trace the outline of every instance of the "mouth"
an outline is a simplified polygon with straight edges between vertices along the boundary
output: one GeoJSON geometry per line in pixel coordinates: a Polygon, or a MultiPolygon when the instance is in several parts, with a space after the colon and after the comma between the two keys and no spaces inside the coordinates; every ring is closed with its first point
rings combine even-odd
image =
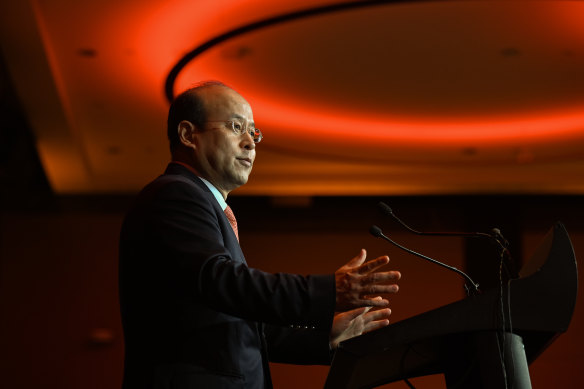
{"type": "Polygon", "coordinates": [[[253,164],[252,160],[249,158],[236,158],[241,164],[247,167],[251,167],[253,164]]]}

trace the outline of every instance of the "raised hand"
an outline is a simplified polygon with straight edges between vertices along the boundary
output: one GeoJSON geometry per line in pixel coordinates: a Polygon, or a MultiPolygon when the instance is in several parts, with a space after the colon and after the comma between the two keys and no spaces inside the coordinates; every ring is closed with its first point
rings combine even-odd
{"type": "Polygon", "coordinates": [[[393,283],[401,278],[400,272],[396,271],[376,272],[379,268],[385,265],[389,262],[389,257],[383,256],[365,262],[366,256],[366,252],[363,248],[360,253],[350,261],[335,272],[336,292],[336,311],[346,311],[361,307],[386,307],[389,303],[388,299],[380,298],[376,298],[379,294],[396,293],[399,289],[398,285],[393,283]]]}

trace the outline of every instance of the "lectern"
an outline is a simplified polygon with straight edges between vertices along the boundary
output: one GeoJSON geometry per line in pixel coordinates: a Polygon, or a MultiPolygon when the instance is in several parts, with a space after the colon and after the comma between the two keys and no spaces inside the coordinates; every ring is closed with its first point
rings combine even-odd
{"type": "Polygon", "coordinates": [[[444,374],[447,388],[470,389],[531,388],[528,367],[555,339],[559,334],[567,330],[574,310],[577,293],[577,268],[573,248],[566,230],[561,223],[557,223],[545,237],[530,260],[523,267],[518,278],[505,282],[500,286],[462,300],[396,323],[384,328],[341,343],[335,354],[325,385],[325,389],[373,388],[380,385],[409,378],[433,374],[444,374]]]}

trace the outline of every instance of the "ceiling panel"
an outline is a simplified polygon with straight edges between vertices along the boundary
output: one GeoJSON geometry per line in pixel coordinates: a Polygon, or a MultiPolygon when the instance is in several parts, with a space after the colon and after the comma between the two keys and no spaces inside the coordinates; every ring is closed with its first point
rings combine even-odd
{"type": "Polygon", "coordinates": [[[38,150],[51,185],[57,193],[133,193],[162,171],[169,157],[164,127],[168,105],[164,90],[170,71],[194,50],[199,53],[183,65],[172,84],[175,94],[200,80],[220,79],[241,92],[252,105],[256,122],[265,134],[249,184],[234,193],[266,195],[525,193],[584,193],[584,29],[584,1],[291,1],[227,0],[211,2],[178,0],[122,1],[27,0],[2,3],[1,50],[36,138],[38,150]]]}

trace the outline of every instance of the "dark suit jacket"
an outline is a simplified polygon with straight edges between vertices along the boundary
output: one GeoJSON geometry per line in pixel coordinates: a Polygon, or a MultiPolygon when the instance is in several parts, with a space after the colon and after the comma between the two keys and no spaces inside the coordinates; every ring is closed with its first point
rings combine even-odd
{"type": "Polygon", "coordinates": [[[328,338],[333,316],[335,297],[334,275],[304,277],[290,274],[271,274],[249,268],[230,225],[214,196],[202,181],[183,166],[171,163],[164,174],[144,188],[124,221],[120,239],[120,300],[125,342],[124,388],[271,388],[268,361],[311,364],[330,364],[328,338]]]}

